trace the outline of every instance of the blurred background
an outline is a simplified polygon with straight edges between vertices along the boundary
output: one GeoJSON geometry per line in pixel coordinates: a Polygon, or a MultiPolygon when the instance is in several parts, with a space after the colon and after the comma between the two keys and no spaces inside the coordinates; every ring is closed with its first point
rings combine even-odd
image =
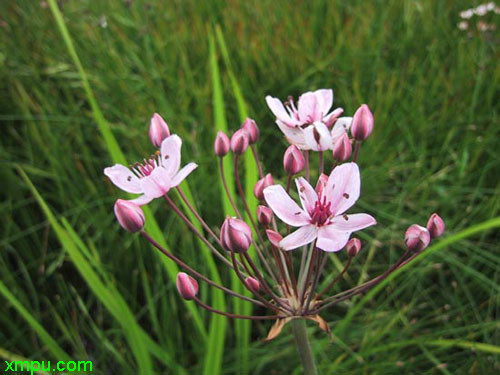
{"type": "MultiPolygon", "coordinates": [[[[135,161],[153,153],[147,134],[150,116],[157,111],[184,140],[183,162],[196,161],[200,166],[187,180],[197,206],[212,227],[218,227],[224,218],[212,142],[218,129],[236,130],[247,115],[255,119],[261,128],[260,153],[267,169],[279,179],[285,143],[263,98],[268,94],[281,98],[320,88],[333,88],[336,104],[352,115],[361,103],[368,103],[375,115],[375,130],[361,152],[362,191],[359,208],[376,216],[379,225],[361,234],[365,246],[337,290],[354,286],[383,271],[402,254],[404,230],[414,221],[424,226],[430,213],[438,211],[447,223],[448,242],[368,299],[356,298],[323,313],[334,333],[333,342],[312,323],[308,325],[321,374],[495,374],[500,372],[499,276],[499,180],[500,170],[498,104],[498,11],[460,13],[481,3],[472,1],[393,0],[389,1],[157,1],[117,0],[5,1],[0,2],[0,163],[0,305],[0,369],[6,362],[24,358],[35,360],[92,360],[95,374],[301,374],[289,326],[273,342],[263,343],[271,322],[236,322],[211,315],[178,297],[173,279],[176,269],[139,238],[120,229],[112,212],[114,201],[125,196],[102,175],[103,168],[122,160],[135,161]]],[[[161,200],[149,204],[148,229],[164,237],[172,251],[203,272],[231,286],[235,278],[201,246],[161,200]]],[[[222,297],[203,286],[200,294],[205,301],[228,311],[249,312],[249,307],[222,297]]],[[[334,277],[346,258],[345,252],[332,255],[329,277],[334,277]]],[[[251,187],[251,172],[247,171],[246,184],[251,187]]]]}

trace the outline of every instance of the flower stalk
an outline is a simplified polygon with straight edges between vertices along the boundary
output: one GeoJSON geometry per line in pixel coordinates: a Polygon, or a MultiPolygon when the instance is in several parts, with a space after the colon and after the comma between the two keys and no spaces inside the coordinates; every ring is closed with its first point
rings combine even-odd
{"type": "Polygon", "coordinates": [[[304,375],[316,375],[318,374],[312,350],[309,341],[307,333],[305,319],[293,319],[290,323],[300,360],[301,360],[304,375]]]}

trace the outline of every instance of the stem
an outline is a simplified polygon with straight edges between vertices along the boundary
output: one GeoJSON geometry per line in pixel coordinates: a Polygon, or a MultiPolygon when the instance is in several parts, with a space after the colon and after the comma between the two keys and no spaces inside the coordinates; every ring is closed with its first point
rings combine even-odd
{"type": "Polygon", "coordinates": [[[356,141],[355,144],[355,149],[353,158],[353,162],[357,163],[358,158],[361,145],[361,143],[360,141],[356,141]]]}
{"type": "Polygon", "coordinates": [[[310,163],[309,156],[309,152],[308,150],[304,152],[305,160],[305,176],[307,181],[309,182],[310,178],[310,163]]]}
{"type": "Polygon", "coordinates": [[[259,177],[259,178],[263,178],[263,170],[259,159],[257,150],[255,145],[252,145],[250,146],[258,169],[259,177]]]}
{"type": "Polygon", "coordinates": [[[303,375],[316,375],[318,374],[315,363],[311,347],[308,338],[306,328],[305,319],[295,319],[290,322],[296,345],[303,368],[303,375]]]}

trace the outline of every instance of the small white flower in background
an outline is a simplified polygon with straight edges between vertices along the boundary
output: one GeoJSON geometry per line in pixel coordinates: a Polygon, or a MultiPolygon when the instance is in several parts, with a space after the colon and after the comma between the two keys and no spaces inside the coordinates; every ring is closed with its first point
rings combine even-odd
{"type": "Polygon", "coordinates": [[[107,28],[108,25],[106,16],[105,15],[101,15],[100,19],[99,20],[99,26],[103,28],[107,28]]]}
{"type": "Polygon", "coordinates": [[[458,28],[461,30],[467,30],[469,25],[467,21],[460,21],[462,22],[458,23],[458,28]]]}

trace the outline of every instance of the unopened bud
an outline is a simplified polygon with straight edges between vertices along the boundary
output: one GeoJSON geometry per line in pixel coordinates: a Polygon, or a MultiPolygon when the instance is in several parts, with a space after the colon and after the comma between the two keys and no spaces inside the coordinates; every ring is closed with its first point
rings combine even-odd
{"type": "Polygon", "coordinates": [[[372,133],[374,125],[374,120],[373,116],[367,104],[363,104],[355,113],[352,121],[351,132],[353,136],[356,140],[363,141],[372,133]]]}
{"type": "Polygon", "coordinates": [[[268,226],[271,222],[273,218],[273,212],[269,207],[261,205],[260,204],[257,208],[257,218],[260,224],[264,226],[268,226]]]}
{"type": "Polygon", "coordinates": [[[256,198],[260,200],[264,200],[264,197],[263,190],[269,186],[274,185],[274,181],[272,176],[269,172],[268,174],[258,181],[255,185],[254,190],[254,194],[256,198]]]}
{"type": "Polygon", "coordinates": [[[246,130],[242,129],[238,129],[233,135],[230,142],[231,149],[235,154],[240,155],[244,153],[248,147],[249,145],[249,136],[246,130]]]}
{"type": "Polygon", "coordinates": [[[429,231],[431,238],[435,238],[441,236],[444,232],[445,228],[445,224],[443,220],[438,214],[434,213],[433,213],[429,219],[427,225],[427,230],[429,231]]]}
{"type": "Polygon", "coordinates": [[[412,224],[407,230],[405,234],[405,242],[408,250],[415,252],[421,251],[425,249],[429,245],[430,241],[430,236],[429,231],[425,228],[416,224],[412,224]]]}
{"type": "Polygon", "coordinates": [[[351,238],[346,245],[346,249],[349,256],[352,257],[356,256],[359,252],[361,249],[361,241],[357,238],[351,238]]]}
{"type": "Polygon", "coordinates": [[[220,240],[224,248],[230,251],[237,252],[246,252],[250,246],[252,242],[252,232],[250,228],[246,223],[241,220],[234,218],[227,218],[224,222],[221,228],[220,240]]]}
{"type": "Polygon", "coordinates": [[[279,248],[280,241],[284,238],[277,232],[272,230],[267,229],[269,230],[266,230],[266,234],[268,238],[272,245],[278,248],[279,248]]]}
{"type": "Polygon", "coordinates": [[[194,278],[183,272],[177,273],[176,284],[179,293],[181,297],[187,300],[193,300],[198,293],[199,287],[197,282],[194,278]]]}
{"type": "Polygon", "coordinates": [[[169,128],[167,124],[161,116],[156,112],[151,119],[150,124],[149,130],[149,134],[151,142],[155,147],[160,148],[163,140],[170,136],[169,128]]]}
{"type": "Polygon", "coordinates": [[[335,144],[333,150],[333,156],[334,160],[341,163],[347,160],[351,156],[352,152],[352,146],[350,142],[349,138],[346,132],[344,132],[338,139],[335,144]]]}
{"type": "Polygon", "coordinates": [[[220,131],[216,134],[216,138],[214,144],[214,150],[216,155],[220,157],[224,157],[228,152],[230,147],[230,142],[228,137],[224,132],[220,131]]]}
{"type": "Polygon", "coordinates": [[[300,172],[304,169],[305,164],[305,160],[303,154],[296,145],[290,145],[285,152],[284,157],[283,166],[284,164],[284,170],[290,175],[294,175],[300,172]]]}
{"type": "Polygon", "coordinates": [[[245,279],[245,283],[249,290],[250,289],[252,292],[257,293],[258,293],[260,289],[260,284],[258,280],[252,277],[248,277],[245,279]]]}
{"type": "Polygon", "coordinates": [[[121,226],[126,230],[130,232],[136,232],[140,230],[144,227],[145,221],[144,214],[140,206],[132,202],[126,200],[118,199],[114,205],[114,209],[115,215],[121,226]]]}
{"type": "Polygon", "coordinates": [[[256,123],[253,119],[247,118],[246,119],[242,125],[241,128],[245,130],[247,133],[249,137],[249,143],[254,145],[257,141],[259,137],[260,132],[258,127],[256,123]]]}

